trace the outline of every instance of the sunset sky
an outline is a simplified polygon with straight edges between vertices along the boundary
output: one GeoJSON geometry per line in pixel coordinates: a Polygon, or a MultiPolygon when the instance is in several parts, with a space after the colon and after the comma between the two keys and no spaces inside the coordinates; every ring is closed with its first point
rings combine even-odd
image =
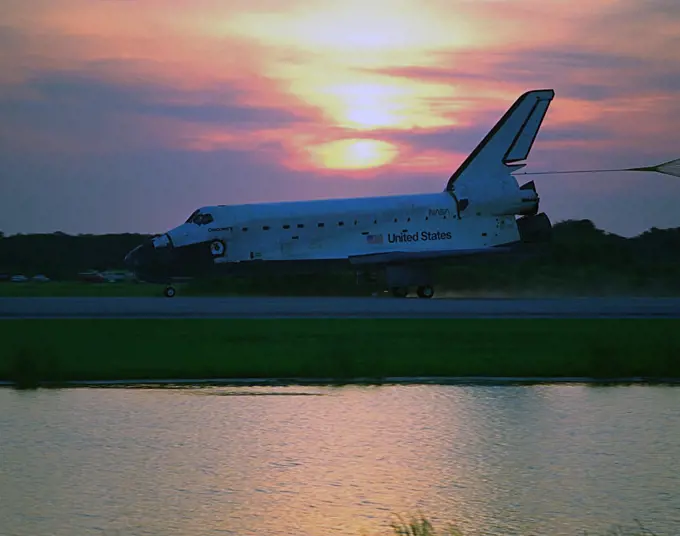
{"type": "MultiPolygon", "coordinates": [[[[206,205],[441,191],[452,172],[521,93],[534,88],[554,88],[556,95],[530,157],[527,171],[649,165],[680,157],[680,1],[671,0],[0,0],[0,230],[6,234],[61,231],[69,233],[161,232],[184,221],[195,208],[206,205]]],[[[631,236],[653,227],[680,227],[680,179],[661,175],[613,173],[597,175],[558,175],[536,177],[542,208],[554,221],[588,218],[609,232],[631,236]]]]}

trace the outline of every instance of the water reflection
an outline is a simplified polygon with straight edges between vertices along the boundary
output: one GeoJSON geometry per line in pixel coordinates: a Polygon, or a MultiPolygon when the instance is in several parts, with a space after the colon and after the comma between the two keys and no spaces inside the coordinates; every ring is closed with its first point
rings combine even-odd
{"type": "Polygon", "coordinates": [[[600,388],[581,386],[496,387],[466,386],[393,386],[324,388],[81,389],[30,392],[0,391],[0,514],[3,530],[12,535],[218,535],[322,535],[384,532],[391,513],[424,511],[437,522],[455,521],[467,534],[575,534],[606,529],[612,523],[631,523],[636,517],[658,533],[676,534],[680,525],[680,444],[678,408],[680,390],[661,387],[600,388]]]}

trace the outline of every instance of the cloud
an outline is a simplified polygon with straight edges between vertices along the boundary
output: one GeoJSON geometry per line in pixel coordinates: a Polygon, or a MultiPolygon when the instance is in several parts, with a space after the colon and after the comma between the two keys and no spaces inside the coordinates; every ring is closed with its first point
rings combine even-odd
{"type": "MultiPolygon", "coordinates": [[[[181,90],[152,81],[130,80],[123,82],[108,79],[94,73],[72,72],[42,72],[0,96],[0,114],[4,118],[0,130],[0,138],[14,138],[14,146],[21,145],[21,131],[30,131],[43,137],[50,135],[57,139],[65,137],[83,152],[88,150],[96,140],[105,139],[113,152],[122,147],[175,145],[185,139],[211,135],[218,131],[226,135],[246,132],[273,131],[308,121],[303,108],[254,105],[243,103],[248,100],[248,92],[228,84],[217,85],[201,90],[181,90]],[[156,135],[153,140],[146,137],[150,134],[156,135]]],[[[102,150],[102,144],[97,141],[97,150],[102,150]]]]}
{"type": "Polygon", "coordinates": [[[0,50],[6,50],[14,48],[20,46],[23,42],[23,40],[21,32],[15,28],[5,25],[0,25],[0,50]]]}
{"type": "Polygon", "coordinates": [[[509,49],[488,49],[483,51],[469,50],[460,50],[453,52],[438,52],[433,60],[438,66],[407,65],[373,69],[372,71],[383,75],[432,80],[454,81],[459,79],[486,80],[502,79],[513,73],[526,72],[542,73],[547,69],[584,69],[589,70],[631,68],[639,68],[649,64],[648,61],[616,53],[607,53],[583,50],[564,50],[553,45],[549,45],[536,49],[528,49],[521,47],[513,47],[509,49]],[[465,68],[458,67],[452,68],[448,65],[459,65],[463,63],[465,68]]]}
{"type": "Polygon", "coordinates": [[[377,175],[370,181],[358,181],[341,174],[323,178],[311,171],[289,171],[251,151],[220,150],[211,152],[171,151],[158,149],[153,151],[120,154],[86,155],[76,158],[61,154],[50,160],[41,159],[29,161],[19,155],[7,155],[3,160],[3,197],[0,201],[0,229],[7,233],[52,232],[58,230],[70,233],[143,232],[161,232],[182,222],[195,208],[206,205],[288,201],[307,199],[335,198],[437,190],[443,188],[446,178],[388,172],[377,175]]]}
{"type": "Polygon", "coordinates": [[[615,24],[621,22],[633,22],[645,24],[655,20],[660,20],[666,22],[680,18],[680,4],[675,0],[620,0],[612,3],[601,14],[599,18],[608,20],[615,24]]]}
{"type": "Polygon", "coordinates": [[[368,70],[374,73],[386,76],[419,80],[428,82],[456,84],[465,92],[478,90],[479,86],[491,86],[499,82],[506,86],[522,86],[527,89],[550,87],[557,88],[562,96],[596,101],[638,94],[642,91],[666,91],[675,92],[680,90],[680,60],[674,63],[640,58],[615,52],[608,53],[582,49],[565,50],[550,45],[538,49],[488,50],[483,52],[463,51],[440,53],[435,60],[439,66],[404,65],[368,70]],[[448,65],[458,65],[454,69],[448,65]]]}
{"type": "Polygon", "coordinates": [[[161,117],[196,123],[218,124],[228,126],[252,128],[272,128],[306,120],[302,114],[288,109],[237,104],[246,98],[245,92],[228,85],[191,92],[181,91],[151,82],[131,82],[124,84],[78,73],[44,73],[28,82],[28,90],[37,93],[41,100],[55,106],[78,106],[89,112],[98,110],[102,113],[114,112],[161,117]]]}
{"type": "Polygon", "coordinates": [[[448,118],[452,126],[424,131],[415,130],[403,133],[384,133],[385,139],[399,141],[415,150],[426,150],[430,148],[467,154],[480,140],[519,94],[528,89],[550,87],[557,91],[529,161],[549,164],[570,146],[579,148],[572,161],[596,159],[598,154],[606,156],[622,149],[630,154],[655,154],[660,157],[677,148],[674,133],[680,120],[680,62],[638,57],[616,51],[608,52],[587,49],[585,45],[567,50],[548,44],[531,50],[517,49],[441,53],[431,61],[438,66],[405,65],[382,68],[375,71],[383,76],[411,78],[438,84],[449,83],[456,91],[456,95],[435,102],[440,115],[448,118]]]}
{"type": "MultiPolygon", "coordinates": [[[[0,31],[0,157],[3,163],[0,227],[100,232],[111,230],[155,231],[166,228],[201,204],[284,200],[441,190],[449,175],[524,90],[552,86],[557,94],[529,159],[533,169],[642,165],[676,157],[680,82],[680,3],[675,0],[622,0],[594,3],[582,0],[430,1],[426,6],[415,0],[376,0],[367,12],[361,0],[331,5],[310,0],[225,0],[110,2],[36,0],[6,8],[0,31]],[[317,170],[303,155],[307,149],[338,140],[364,137],[393,143],[401,152],[389,165],[366,172],[317,170]],[[346,33],[361,48],[354,53],[346,33]]],[[[665,181],[663,206],[650,203],[647,214],[608,213],[606,190],[624,198],[645,187],[644,180],[597,182],[590,178],[567,183],[547,180],[541,192],[557,218],[584,213],[583,198],[611,225],[637,225],[659,210],[679,225],[678,212],[666,206],[674,190],[665,181]]]]}

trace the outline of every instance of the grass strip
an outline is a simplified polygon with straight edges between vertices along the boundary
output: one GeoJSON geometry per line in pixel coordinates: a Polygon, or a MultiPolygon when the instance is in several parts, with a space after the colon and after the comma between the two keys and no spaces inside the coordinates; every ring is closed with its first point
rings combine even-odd
{"type": "Polygon", "coordinates": [[[398,376],[581,377],[602,378],[625,377],[663,378],[680,377],[680,322],[670,319],[368,319],[56,319],[52,320],[5,320],[0,322],[0,379],[30,385],[43,381],[232,378],[381,378],[398,376]]]}
{"type": "Polygon", "coordinates": [[[23,283],[0,283],[0,297],[117,297],[140,296],[155,296],[162,297],[163,286],[138,283],[123,282],[111,283],[106,282],[100,283],[70,282],[55,281],[44,283],[29,282],[23,283]]]}

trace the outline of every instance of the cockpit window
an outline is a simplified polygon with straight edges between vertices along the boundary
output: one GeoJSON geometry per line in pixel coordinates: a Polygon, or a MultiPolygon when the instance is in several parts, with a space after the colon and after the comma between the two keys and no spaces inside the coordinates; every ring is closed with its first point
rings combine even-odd
{"type": "Polygon", "coordinates": [[[199,225],[205,225],[213,222],[215,220],[211,214],[201,214],[199,209],[190,216],[186,223],[193,223],[199,225]]]}
{"type": "Polygon", "coordinates": [[[195,210],[189,217],[186,221],[185,223],[193,223],[194,218],[200,213],[200,208],[199,210],[195,210]]]}

